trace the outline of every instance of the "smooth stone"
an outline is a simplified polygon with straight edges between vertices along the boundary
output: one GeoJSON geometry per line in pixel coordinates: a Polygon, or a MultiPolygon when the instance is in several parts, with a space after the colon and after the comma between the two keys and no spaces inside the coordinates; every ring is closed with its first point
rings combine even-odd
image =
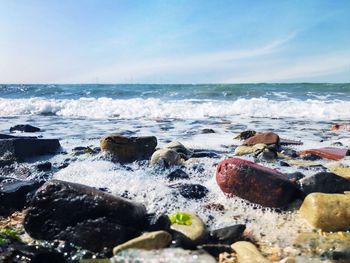
{"type": "Polygon", "coordinates": [[[322,147],[324,148],[312,149],[304,150],[298,153],[302,156],[308,154],[312,154],[320,156],[320,157],[332,160],[334,160],[338,161],[342,159],[347,155],[348,155],[349,150],[347,149],[338,148],[334,147],[322,147]]]}
{"type": "Polygon", "coordinates": [[[272,263],[264,257],[259,251],[254,244],[251,243],[246,241],[240,241],[235,243],[231,246],[234,251],[236,252],[238,260],[238,263],[272,263]]]}
{"type": "Polygon", "coordinates": [[[306,255],[320,257],[324,260],[327,258],[330,259],[336,259],[337,255],[341,260],[340,256],[344,259],[350,260],[350,256],[349,252],[350,246],[350,232],[339,232],[331,233],[321,232],[303,232],[294,240],[293,245],[301,255],[306,255]]]}
{"type": "Polygon", "coordinates": [[[289,160],[288,162],[290,165],[302,167],[308,167],[317,166],[321,164],[319,162],[303,160],[289,160]]]}
{"type": "Polygon", "coordinates": [[[242,145],[237,147],[234,152],[234,155],[239,156],[245,155],[257,152],[258,151],[262,151],[268,146],[265,144],[255,144],[257,145],[250,146],[242,145]]]}
{"type": "Polygon", "coordinates": [[[190,177],[187,173],[180,169],[177,169],[175,170],[166,176],[166,180],[167,179],[170,181],[185,179],[189,179],[190,177]]]}
{"type": "Polygon", "coordinates": [[[220,157],[216,152],[210,151],[196,151],[192,154],[191,158],[218,158],[220,157]]]}
{"type": "Polygon", "coordinates": [[[328,168],[330,172],[334,173],[346,179],[350,180],[350,166],[342,163],[334,163],[327,165],[327,169],[328,168]]]}
{"type": "Polygon", "coordinates": [[[155,150],[155,148],[157,145],[157,140],[155,136],[135,137],[128,137],[122,136],[118,134],[109,134],[109,135],[102,137],[100,141],[100,147],[102,151],[105,151],[110,153],[114,156],[116,161],[123,163],[128,163],[140,160],[148,160],[155,150]]]}
{"type": "Polygon", "coordinates": [[[182,158],[187,159],[191,157],[193,153],[192,151],[188,149],[181,143],[177,141],[172,141],[164,146],[163,148],[170,149],[178,153],[182,158]]]}
{"type": "Polygon", "coordinates": [[[236,224],[238,225],[227,226],[229,227],[224,227],[219,229],[213,230],[210,233],[210,237],[213,242],[223,244],[231,244],[237,241],[242,235],[246,228],[246,226],[242,224],[236,224]]]}
{"type": "Polygon", "coordinates": [[[280,140],[278,135],[272,132],[268,132],[266,133],[261,133],[249,138],[243,142],[243,145],[253,145],[261,143],[264,144],[268,145],[273,144],[279,145],[279,142],[280,140]]]}
{"type": "Polygon", "coordinates": [[[5,178],[4,180],[0,180],[0,216],[6,216],[16,211],[23,209],[28,203],[28,197],[36,191],[44,182],[32,181],[25,181],[14,179],[5,178]]]}
{"type": "Polygon", "coordinates": [[[279,161],[279,165],[283,167],[290,167],[290,166],[287,162],[283,161],[279,161]]]}
{"type": "Polygon", "coordinates": [[[198,216],[194,214],[190,214],[191,218],[191,225],[182,225],[175,223],[171,225],[171,229],[181,233],[187,237],[191,240],[196,244],[200,244],[206,240],[207,236],[207,231],[205,226],[203,222],[198,216]]]}
{"type": "Polygon", "coordinates": [[[170,242],[172,239],[172,237],[168,232],[164,231],[156,231],[152,232],[147,232],[136,238],[130,240],[113,248],[113,253],[114,255],[123,250],[131,248],[144,249],[144,250],[161,249],[167,247],[170,242]]]}
{"type": "Polygon", "coordinates": [[[333,173],[322,172],[304,178],[299,180],[300,188],[305,194],[316,192],[325,193],[342,193],[345,191],[350,191],[350,181],[333,173]]]}
{"type": "Polygon", "coordinates": [[[40,130],[40,128],[30,125],[26,124],[21,124],[23,125],[16,125],[10,128],[10,132],[18,131],[32,133],[41,131],[40,130]]]}
{"type": "Polygon", "coordinates": [[[323,159],[323,158],[317,155],[313,154],[305,154],[307,155],[303,155],[302,158],[304,160],[310,161],[314,161],[323,159]]]}
{"type": "Polygon", "coordinates": [[[255,151],[254,156],[254,157],[260,159],[258,160],[269,161],[274,161],[277,157],[278,156],[276,151],[274,150],[276,149],[270,149],[269,147],[265,147],[265,148],[261,150],[255,151]]]}
{"type": "Polygon", "coordinates": [[[192,240],[186,236],[182,233],[174,230],[171,230],[172,238],[171,245],[170,243],[169,247],[174,248],[179,248],[191,250],[196,250],[197,248],[197,244],[192,240]]]}
{"type": "Polygon", "coordinates": [[[60,142],[56,139],[43,139],[21,138],[14,138],[10,139],[0,139],[0,157],[6,153],[10,153],[13,157],[17,159],[21,159],[43,155],[53,154],[57,152],[60,147],[60,142]]]}
{"type": "Polygon", "coordinates": [[[147,223],[146,210],[143,205],[104,192],[88,186],[56,180],[51,180],[38,189],[35,194],[27,211],[23,224],[26,231],[31,237],[41,240],[53,240],[57,239],[69,242],[86,249],[96,252],[100,252],[113,247],[139,235],[146,227],[147,223]]]}
{"type": "Polygon", "coordinates": [[[283,207],[288,205],[298,197],[299,191],[295,185],[288,180],[287,180],[285,175],[273,169],[268,168],[243,159],[235,158],[228,158],[218,164],[216,174],[216,181],[223,192],[229,195],[234,195],[260,205],[267,207],[283,207]]]}
{"type": "Polygon", "coordinates": [[[183,159],[181,158],[180,154],[175,151],[171,149],[164,148],[156,151],[153,154],[150,161],[151,165],[156,165],[168,167],[175,165],[178,165],[183,163],[183,159]]]}
{"type": "Polygon", "coordinates": [[[217,261],[210,255],[206,252],[202,250],[186,250],[179,248],[165,248],[167,249],[153,250],[148,251],[146,250],[134,249],[130,249],[120,252],[112,258],[110,259],[110,263],[118,263],[122,262],[135,263],[140,263],[140,259],[142,259],[142,262],[153,263],[189,263],[217,263],[217,261]]]}
{"type": "Polygon", "coordinates": [[[297,152],[298,151],[296,151],[292,149],[291,149],[286,148],[282,150],[281,153],[289,157],[293,158],[297,158],[299,156],[297,152]]]}
{"type": "Polygon", "coordinates": [[[312,194],[307,195],[302,204],[299,210],[300,215],[312,226],[316,228],[322,229],[324,231],[343,231],[350,230],[350,193],[340,194],[311,193],[312,194]]]}
{"type": "Polygon", "coordinates": [[[251,130],[248,130],[244,131],[237,135],[234,139],[244,140],[248,140],[247,139],[256,135],[256,131],[251,130]]]}
{"type": "Polygon", "coordinates": [[[150,232],[154,231],[163,230],[168,231],[170,228],[171,223],[169,218],[168,215],[164,214],[155,214],[149,213],[151,214],[147,214],[148,224],[147,228],[146,230],[150,232]]]}

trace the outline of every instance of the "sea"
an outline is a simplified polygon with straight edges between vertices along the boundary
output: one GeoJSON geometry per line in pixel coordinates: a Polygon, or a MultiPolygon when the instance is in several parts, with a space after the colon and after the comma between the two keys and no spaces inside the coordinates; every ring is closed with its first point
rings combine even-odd
{"type": "MultiPolygon", "coordinates": [[[[264,208],[249,203],[237,197],[229,198],[222,193],[215,180],[215,173],[218,162],[233,155],[234,149],[242,143],[234,137],[243,130],[254,130],[258,132],[273,131],[283,138],[304,142],[303,145],[291,146],[295,151],[316,147],[339,145],[350,148],[349,131],[332,132],[331,124],[350,123],[350,84],[308,83],[282,84],[221,84],[199,85],[185,84],[181,85],[121,84],[115,85],[103,84],[31,85],[0,85],[0,133],[9,133],[9,128],[17,124],[30,124],[42,129],[34,135],[45,138],[58,138],[62,146],[61,153],[53,156],[43,156],[18,165],[16,173],[9,171],[7,176],[21,176],[25,179],[32,179],[45,172],[38,172],[33,168],[38,162],[49,161],[54,165],[48,176],[57,179],[80,183],[104,189],[115,195],[122,195],[144,204],[149,212],[161,214],[177,211],[197,212],[210,229],[236,224],[247,224],[247,235],[273,246],[290,246],[301,231],[312,231],[299,216],[295,209],[279,210],[264,208]],[[209,192],[205,198],[198,200],[190,200],[180,195],[165,177],[179,166],[162,169],[152,167],[146,162],[137,162],[125,165],[111,162],[103,153],[76,155],[74,149],[78,147],[98,147],[101,136],[111,133],[118,133],[128,136],[157,136],[158,148],[174,140],[181,142],[188,148],[216,153],[218,157],[194,159],[180,168],[190,175],[190,179],[176,182],[200,184],[208,188],[209,192]],[[212,209],[207,204],[219,204],[224,206],[223,210],[212,209]],[[210,129],[211,133],[204,132],[210,129]]],[[[262,165],[276,169],[284,173],[301,172],[307,176],[319,172],[325,161],[320,160],[320,166],[309,168],[294,166],[286,167],[277,162],[263,162],[262,165]]],[[[253,156],[243,156],[244,159],[253,160],[253,156]]],[[[18,136],[33,135],[19,132],[18,136]]]]}

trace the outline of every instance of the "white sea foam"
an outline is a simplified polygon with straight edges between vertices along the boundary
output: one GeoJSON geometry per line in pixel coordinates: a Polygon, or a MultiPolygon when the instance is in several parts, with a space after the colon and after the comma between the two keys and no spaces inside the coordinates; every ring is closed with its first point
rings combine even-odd
{"type": "Polygon", "coordinates": [[[122,100],[107,98],[81,98],[76,100],[70,99],[45,99],[41,98],[21,99],[6,99],[0,98],[0,116],[27,115],[56,115],[66,117],[84,117],[95,118],[118,117],[129,119],[136,118],[167,118],[200,119],[210,117],[228,117],[233,116],[256,117],[291,117],[313,119],[325,119],[350,118],[350,101],[334,100],[330,101],[320,100],[295,100],[277,101],[264,98],[238,99],[233,101],[197,100],[180,100],[164,101],[160,99],[153,98],[147,99],[126,99],[122,100]]]}

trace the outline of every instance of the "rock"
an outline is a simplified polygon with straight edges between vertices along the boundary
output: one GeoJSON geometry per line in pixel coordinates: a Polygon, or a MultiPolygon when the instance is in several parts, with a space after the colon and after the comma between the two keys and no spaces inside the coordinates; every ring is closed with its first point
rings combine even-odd
{"type": "Polygon", "coordinates": [[[336,174],[346,179],[350,180],[350,166],[347,165],[342,163],[331,163],[333,164],[329,164],[327,167],[330,171],[331,172],[336,174]]]}
{"type": "Polygon", "coordinates": [[[171,223],[169,217],[165,214],[149,214],[147,215],[148,223],[147,231],[151,232],[154,231],[163,230],[168,231],[170,228],[171,223]]]}
{"type": "Polygon", "coordinates": [[[56,139],[43,139],[21,138],[14,138],[10,139],[0,139],[0,157],[6,153],[12,154],[15,158],[20,160],[26,158],[32,157],[40,155],[44,155],[56,153],[60,146],[60,142],[56,139]]]}
{"type": "Polygon", "coordinates": [[[157,141],[156,137],[152,136],[144,137],[125,137],[118,134],[111,134],[101,138],[100,145],[101,150],[111,153],[115,158],[116,161],[123,163],[127,163],[136,161],[141,160],[146,160],[150,158],[154,151],[157,145],[157,141]]]}
{"type": "Polygon", "coordinates": [[[350,193],[344,194],[332,194],[316,193],[312,193],[307,195],[302,204],[299,210],[301,216],[313,227],[322,229],[324,231],[341,231],[350,230],[350,193]]]}
{"type": "Polygon", "coordinates": [[[202,129],[201,133],[204,134],[211,134],[216,132],[212,129],[204,128],[206,129],[202,129]]]}
{"type": "Polygon", "coordinates": [[[289,160],[288,162],[290,165],[302,167],[312,167],[319,166],[320,164],[319,162],[303,160],[289,160]]]}
{"type": "Polygon", "coordinates": [[[216,174],[216,181],[223,192],[229,195],[235,195],[254,203],[269,207],[283,207],[289,204],[298,196],[299,192],[296,186],[285,178],[285,175],[275,170],[255,164],[255,163],[237,158],[228,158],[218,164],[216,174]]]}
{"type": "Polygon", "coordinates": [[[216,152],[212,151],[204,151],[198,150],[200,151],[196,150],[198,151],[194,151],[191,157],[192,158],[219,158],[219,156],[216,152]]]}
{"type": "Polygon", "coordinates": [[[164,231],[155,231],[153,232],[147,232],[136,238],[130,240],[113,248],[113,253],[114,255],[123,250],[131,248],[135,248],[147,250],[166,248],[170,242],[172,238],[172,237],[168,232],[164,231]]]}
{"type": "Polygon", "coordinates": [[[27,212],[24,221],[24,227],[27,233],[33,238],[43,240],[63,240],[69,242],[86,249],[96,252],[102,252],[105,248],[109,249],[139,235],[146,225],[146,210],[144,206],[120,197],[114,196],[91,187],[73,183],[56,180],[51,180],[43,185],[36,193],[27,212]]]}
{"type": "MultiPolygon", "coordinates": [[[[51,250],[47,248],[36,246],[30,246],[20,243],[16,242],[9,245],[0,255],[0,262],[10,262],[8,263],[16,262],[27,263],[31,262],[36,263],[44,263],[48,262],[53,263],[63,263],[67,262],[62,254],[51,250]]],[[[0,250],[1,252],[1,247],[0,250]]]]}
{"type": "Polygon", "coordinates": [[[272,263],[264,257],[262,255],[258,250],[255,245],[249,242],[245,241],[240,241],[235,243],[231,246],[236,253],[237,254],[238,262],[241,263],[272,263]]]}
{"type": "Polygon", "coordinates": [[[292,172],[294,173],[290,173],[286,174],[286,176],[288,179],[289,180],[293,182],[295,182],[305,177],[306,176],[302,173],[300,172],[292,172]]]}
{"type": "Polygon", "coordinates": [[[80,146],[78,147],[74,147],[76,148],[72,149],[74,157],[75,156],[77,156],[85,154],[96,154],[100,151],[98,151],[88,146],[86,147],[80,146]]]}
{"type": "Polygon", "coordinates": [[[263,151],[267,146],[266,144],[257,144],[252,146],[241,145],[243,146],[238,146],[235,150],[234,155],[239,156],[263,151]]]}
{"type": "Polygon", "coordinates": [[[243,142],[243,145],[247,145],[264,144],[269,145],[274,144],[279,145],[280,140],[278,135],[272,132],[268,132],[266,133],[261,133],[249,138],[243,142]]]}
{"type": "Polygon", "coordinates": [[[296,263],[296,259],[293,257],[287,257],[279,261],[279,263],[296,263]]]}
{"type": "Polygon", "coordinates": [[[286,148],[284,149],[283,149],[281,153],[282,153],[287,156],[293,158],[297,158],[299,156],[297,152],[295,150],[286,148]]]}
{"type": "Polygon", "coordinates": [[[224,252],[219,255],[219,259],[218,263],[237,263],[237,259],[235,254],[231,253],[224,252]]]}
{"type": "Polygon", "coordinates": [[[152,156],[150,161],[151,165],[156,165],[168,167],[170,166],[182,164],[183,160],[179,154],[176,151],[169,149],[164,148],[166,149],[161,149],[154,152],[152,156]]]}
{"type": "Polygon", "coordinates": [[[287,162],[283,161],[279,161],[279,165],[283,167],[290,167],[290,166],[287,162]]]}
{"type": "Polygon", "coordinates": [[[52,165],[51,162],[42,162],[44,163],[40,163],[36,165],[37,170],[40,171],[50,171],[52,169],[52,165]]]}
{"type": "Polygon", "coordinates": [[[181,169],[177,169],[175,170],[166,176],[166,178],[170,181],[185,179],[189,179],[190,178],[188,174],[182,170],[181,169]]]}
{"type": "Polygon", "coordinates": [[[242,224],[237,224],[239,225],[234,225],[214,230],[213,229],[210,233],[211,240],[216,243],[225,244],[231,244],[239,240],[241,237],[243,233],[246,228],[246,226],[242,224]]]}
{"type": "Polygon", "coordinates": [[[192,156],[193,152],[188,149],[181,143],[177,141],[172,141],[164,146],[163,148],[168,149],[170,149],[178,153],[181,157],[182,158],[186,160],[190,158],[192,156]]]}
{"type": "Polygon", "coordinates": [[[198,249],[204,250],[214,257],[217,258],[219,258],[219,255],[222,253],[232,253],[232,248],[229,246],[231,245],[219,244],[205,244],[198,246],[198,249]]]}
{"type": "Polygon", "coordinates": [[[348,155],[348,149],[344,149],[333,147],[324,147],[322,148],[314,149],[310,149],[299,152],[300,156],[302,156],[308,154],[312,154],[320,156],[320,157],[332,160],[334,160],[338,161],[342,159],[347,155],[348,155]]]}
{"type": "Polygon", "coordinates": [[[187,237],[191,240],[196,244],[200,244],[206,240],[207,236],[207,231],[205,226],[203,222],[196,214],[185,213],[190,216],[190,224],[186,225],[184,224],[180,224],[177,222],[172,221],[171,228],[173,230],[181,233],[187,237]]]}
{"type": "Polygon", "coordinates": [[[276,159],[277,157],[277,153],[275,149],[273,148],[265,147],[264,149],[258,150],[254,152],[254,157],[264,161],[272,161],[276,159]]]}
{"type": "Polygon", "coordinates": [[[36,127],[26,124],[21,124],[23,125],[16,125],[10,128],[10,132],[13,132],[18,131],[32,133],[41,131],[40,130],[40,128],[36,127]]]}
{"type": "Polygon", "coordinates": [[[332,124],[331,130],[334,131],[350,131],[350,124],[332,124]]]}
{"type": "Polygon", "coordinates": [[[350,180],[345,179],[342,177],[336,175],[336,174],[325,172],[321,172],[311,176],[303,178],[304,179],[299,180],[300,188],[305,194],[314,193],[312,192],[329,193],[341,193],[345,191],[350,191],[350,180]]]}
{"type": "Polygon", "coordinates": [[[112,258],[110,259],[110,263],[118,263],[122,262],[135,263],[140,263],[140,259],[142,259],[142,262],[153,263],[189,263],[217,263],[217,261],[210,255],[202,250],[197,250],[193,251],[189,250],[184,250],[180,248],[166,248],[168,249],[154,250],[149,251],[137,249],[130,249],[120,252],[112,258]]]}
{"type": "Polygon", "coordinates": [[[280,138],[280,145],[303,145],[303,142],[299,141],[291,140],[283,138],[280,138]]]}
{"type": "Polygon", "coordinates": [[[246,130],[248,131],[244,131],[242,132],[233,139],[237,139],[242,140],[247,140],[247,139],[256,135],[256,131],[250,130],[246,130]]]}
{"type": "Polygon", "coordinates": [[[319,156],[314,154],[305,154],[307,155],[303,155],[302,158],[303,160],[312,161],[320,160],[323,158],[319,156]]]}
{"type": "Polygon", "coordinates": [[[336,260],[341,259],[345,260],[339,262],[349,262],[350,258],[349,250],[350,246],[350,232],[341,232],[331,233],[321,232],[305,232],[300,234],[294,242],[293,246],[297,249],[299,254],[307,255],[310,257],[322,257],[323,260],[327,259],[334,259],[336,260]]]}
{"type": "Polygon", "coordinates": [[[21,210],[28,204],[27,197],[32,193],[36,191],[44,182],[32,181],[23,181],[12,178],[5,178],[4,180],[0,180],[0,216],[6,216],[16,211],[21,210]]]}
{"type": "Polygon", "coordinates": [[[205,187],[199,184],[180,184],[176,185],[173,185],[170,187],[178,189],[180,194],[184,197],[188,199],[201,199],[205,197],[208,194],[209,190],[205,187]]]}

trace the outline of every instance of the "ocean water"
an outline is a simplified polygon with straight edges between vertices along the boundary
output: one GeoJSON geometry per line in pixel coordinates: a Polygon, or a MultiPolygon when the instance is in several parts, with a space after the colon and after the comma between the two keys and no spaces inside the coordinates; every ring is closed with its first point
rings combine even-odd
{"type": "MultiPolygon", "coordinates": [[[[0,85],[0,133],[8,133],[11,125],[28,123],[43,129],[37,135],[47,138],[59,138],[65,154],[41,157],[19,165],[19,170],[23,171],[23,178],[36,177],[37,173],[32,167],[35,163],[45,160],[52,162],[54,167],[51,177],[108,189],[111,193],[121,195],[127,193],[133,200],[144,203],[150,212],[165,213],[179,210],[184,211],[195,212],[200,215],[210,228],[242,223],[247,225],[247,232],[256,239],[269,244],[283,247],[290,246],[300,231],[307,231],[311,230],[293,209],[281,212],[262,208],[248,203],[238,198],[227,198],[220,190],[215,181],[215,171],[217,163],[227,157],[232,157],[235,147],[242,143],[232,138],[240,132],[247,129],[252,129],[259,132],[274,131],[284,138],[303,141],[303,145],[290,147],[298,151],[312,147],[330,146],[337,142],[349,148],[350,144],[349,133],[345,131],[335,133],[330,130],[332,123],[350,123],[350,84],[263,84],[217,85],[97,85],[0,85]],[[153,135],[157,137],[159,147],[173,140],[179,141],[189,148],[214,151],[219,154],[219,158],[204,158],[193,160],[183,168],[190,176],[190,180],[181,182],[202,184],[210,190],[208,196],[202,200],[188,200],[178,194],[164,177],[178,167],[162,170],[151,167],[147,163],[135,163],[124,166],[110,162],[103,154],[91,155],[87,154],[75,156],[72,149],[78,146],[98,147],[101,136],[116,132],[130,136],[142,136],[153,135]],[[206,208],[207,203],[223,204],[225,211],[217,211],[206,208]],[[202,129],[213,129],[215,133],[203,134],[202,129]],[[70,162],[66,168],[58,169],[63,162],[70,162]]],[[[300,171],[307,175],[315,174],[319,168],[307,170],[299,167],[281,167],[277,163],[261,163],[286,173],[300,171]]],[[[250,156],[242,158],[253,160],[250,156]]],[[[326,164],[322,159],[319,164],[326,164]]]]}

